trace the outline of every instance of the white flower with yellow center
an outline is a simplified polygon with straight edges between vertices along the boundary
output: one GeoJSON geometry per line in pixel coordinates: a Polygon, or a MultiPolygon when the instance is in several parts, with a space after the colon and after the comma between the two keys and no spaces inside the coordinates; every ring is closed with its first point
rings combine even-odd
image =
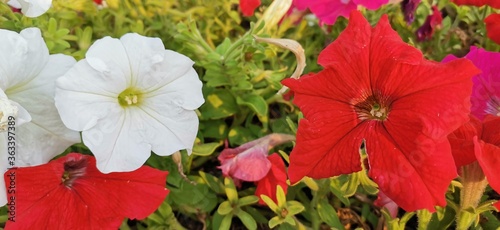
{"type": "MultiPolygon", "coordinates": [[[[54,103],[55,80],[66,72],[76,62],[72,57],[64,55],[49,55],[47,47],[38,28],[28,28],[19,33],[0,29],[0,172],[4,173],[8,166],[23,166],[43,164],[62,152],[71,145],[80,141],[79,133],[66,128],[60,118],[54,103]],[[10,164],[8,147],[13,147],[15,160],[14,165],[10,164]],[[12,137],[9,142],[8,136],[12,137]]],[[[0,207],[6,203],[4,180],[0,180],[0,207]]]]}
{"type": "Polygon", "coordinates": [[[137,170],[147,160],[152,151],[161,156],[170,155],[179,150],[186,149],[191,152],[198,129],[198,118],[195,111],[204,101],[201,90],[202,84],[192,66],[195,63],[186,56],[170,50],[166,50],[160,38],[149,38],[130,32],[119,39],[106,37],[96,41],[89,49],[85,59],[81,60],[62,77],[57,80],[57,85],[55,101],[64,124],[71,129],[81,131],[84,144],[92,151],[96,158],[98,169],[105,173],[137,170]]]}

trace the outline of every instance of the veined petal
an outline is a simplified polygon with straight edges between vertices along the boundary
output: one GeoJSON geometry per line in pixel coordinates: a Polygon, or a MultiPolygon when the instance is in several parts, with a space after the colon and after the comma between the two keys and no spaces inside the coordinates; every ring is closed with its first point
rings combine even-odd
{"type": "MultiPolygon", "coordinates": [[[[186,56],[171,50],[163,50],[165,51],[158,56],[160,62],[153,62],[149,63],[151,70],[142,69],[149,72],[141,72],[136,80],[137,82],[137,86],[147,92],[155,91],[174,82],[188,77],[195,86],[201,86],[201,82],[199,79],[197,74],[191,66],[195,63],[186,56]],[[191,78],[194,74],[196,78],[191,78]]],[[[181,87],[184,88],[190,88],[201,95],[201,89],[194,87],[181,87]]],[[[179,91],[183,91],[180,88],[179,91]]]]}
{"type": "MultiPolygon", "coordinates": [[[[167,55],[164,56],[165,52],[165,48],[160,38],[145,37],[136,33],[127,33],[120,38],[120,41],[125,49],[128,56],[130,69],[131,69],[131,86],[142,86],[138,84],[141,78],[144,80],[148,73],[156,71],[156,64],[164,61],[164,58],[171,57],[167,55]]],[[[193,65],[192,61],[190,64],[193,65]]]]}
{"type": "Polygon", "coordinates": [[[126,50],[122,43],[119,39],[109,37],[105,37],[94,42],[85,55],[86,60],[89,66],[101,74],[100,78],[106,77],[110,81],[114,81],[114,84],[120,86],[115,90],[124,90],[126,85],[127,86],[131,85],[132,79],[132,71],[126,50]]]}
{"type": "Polygon", "coordinates": [[[107,114],[121,108],[118,102],[118,96],[121,91],[125,89],[125,82],[114,79],[109,75],[105,75],[95,70],[84,60],[75,64],[64,76],[57,79],[56,83],[55,104],[61,116],[61,119],[68,128],[79,131],[83,131],[91,128],[101,119],[109,115],[107,114]]]}
{"type": "Polygon", "coordinates": [[[11,31],[0,29],[0,48],[3,52],[0,53],[0,86],[8,96],[10,91],[25,84],[34,79],[37,75],[46,65],[49,58],[48,50],[38,28],[27,28],[18,33],[11,31]]]}
{"type": "Polygon", "coordinates": [[[414,127],[408,127],[391,125],[379,124],[372,126],[366,141],[368,160],[370,165],[369,176],[378,184],[381,191],[406,211],[413,211],[424,208],[434,212],[434,206],[442,206],[446,205],[445,194],[452,179],[457,176],[456,170],[451,153],[449,144],[447,139],[435,140],[422,136],[415,137],[407,134],[414,133],[414,127]]]}
{"type": "Polygon", "coordinates": [[[500,192],[500,147],[489,143],[485,143],[484,141],[480,140],[476,137],[474,138],[475,152],[478,162],[482,169],[490,185],[495,191],[500,192]]]}
{"type": "Polygon", "coordinates": [[[179,107],[175,100],[173,101],[165,101],[166,94],[148,98],[139,108],[143,111],[135,118],[142,120],[146,140],[149,140],[152,146],[152,150],[157,154],[163,156],[170,155],[179,150],[186,149],[190,155],[191,153],[198,130],[199,121],[196,112],[179,107]]]}
{"type": "Polygon", "coordinates": [[[151,131],[145,129],[141,119],[141,111],[137,107],[125,109],[119,108],[111,110],[91,128],[81,133],[83,141],[96,157],[97,161],[97,167],[102,173],[119,172],[125,172],[132,171],[143,165],[145,161],[149,158],[152,146],[143,136],[147,134],[146,131],[151,131]]]}
{"type": "Polygon", "coordinates": [[[448,139],[450,143],[453,155],[457,168],[463,166],[470,164],[476,161],[476,157],[474,153],[474,144],[473,139],[474,137],[482,134],[482,125],[480,121],[474,116],[470,116],[470,121],[466,123],[449,135],[448,134],[448,139]]]}
{"type": "MultiPolygon", "coordinates": [[[[189,67],[191,69],[184,74],[180,76],[162,87],[150,92],[145,94],[144,97],[149,98],[155,98],[156,102],[161,102],[161,104],[167,104],[175,108],[169,108],[169,110],[173,110],[176,111],[180,109],[190,110],[194,110],[201,106],[204,102],[204,100],[201,88],[202,88],[202,82],[200,81],[196,72],[193,68],[189,67]]],[[[164,111],[168,113],[168,110],[164,111]]]]}

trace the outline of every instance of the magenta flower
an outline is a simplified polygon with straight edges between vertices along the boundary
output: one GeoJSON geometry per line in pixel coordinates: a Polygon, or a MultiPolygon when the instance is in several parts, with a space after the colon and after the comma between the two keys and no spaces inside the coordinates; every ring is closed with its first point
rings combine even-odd
{"type": "Polygon", "coordinates": [[[365,7],[371,10],[375,10],[384,4],[388,3],[389,0],[294,0],[293,4],[300,10],[304,10],[307,8],[320,19],[321,23],[330,24],[334,24],[338,17],[341,16],[348,18],[351,11],[357,9],[358,5],[365,7]]]}
{"type": "Polygon", "coordinates": [[[409,24],[408,25],[412,23],[414,20],[415,12],[417,8],[421,1],[422,0],[403,0],[401,3],[401,8],[404,14],[405,21],[409,24]]]}
{"type": "Polygon", "coordinates": [[[429,40],[432,36],[434,33],[435,29],[436,29],[441,26],[443,18],[441,13],[437,7],[438,6],[432,6],[433,12],[433,13],[426,18],[426,20],[422,26],[416,31],[417,39],[419,41],[429,40]]]}
{"type": "MultiPolygon", "coordinates": [[[[473,77],[473,91],[471,97],[471,114],[482,120],[488,114],[496,116],[500,116],[500,64],[500,52],[492,52],[472,46],[469,53],[465,57],[473,62],[473,63],[483,72],[473,77]]],[[[456,59],[453,55],[449,55],[443,59],[443,62],[447,62],[456,59]]]]}

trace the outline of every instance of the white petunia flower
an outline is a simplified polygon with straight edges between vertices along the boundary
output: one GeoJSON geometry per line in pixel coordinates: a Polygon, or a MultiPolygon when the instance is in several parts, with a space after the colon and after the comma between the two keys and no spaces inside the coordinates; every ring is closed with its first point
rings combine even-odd
{"type": "MultiPolygon", "coordinates": [[[[72,57],[64,55],[50,55],[38,28],[27,28],[19,33],[0,29],[0,158],[0,172],[4,173],[8,165],[8,148],[15,144],[15,166],[39,165],[47,162],[55,156],[61,153],[69,146],[80,141],[79,133],[66,128],[60,118],[54,103],[55,80],[66,72],[76,62],[72,57]],[[8,135],[15,138],[10,145],[7,141],[8,135]],[[9,116],[15,117],[15,122],[9,124],[9,116]]],[[[6,203],[4,180],[0,180],[0,207],[6,203]]]]}
{"type": "Polygon", "coordinates": [[[83,141],[95,155],[98,169],[105,173],[137,170],[149,157],[152,151],[161,156],[170,155],[179,150],[186,149],[191,152],[198,129],[198,118],[194,110],[204,103],[201,90],[202,84],[192,66],[195,63],[186,56],[170,50],[166,50],[160,38],[149,38],[130,32],[119,39],[108,37],[98,40],[91,46],[86,54],[86,58],[80,61],[62,77],[57,80],[57,85],[55,101],[64,123],[68,127],[82,132],[83,141]]]}
{"type": "Polygon", "coordinates": [[[51,6],[52,2],[52,0],[9,0],[7,4],[15,8],[20,9],[23,14],[28,17],[37,17],[48,11],[51,6]]]}

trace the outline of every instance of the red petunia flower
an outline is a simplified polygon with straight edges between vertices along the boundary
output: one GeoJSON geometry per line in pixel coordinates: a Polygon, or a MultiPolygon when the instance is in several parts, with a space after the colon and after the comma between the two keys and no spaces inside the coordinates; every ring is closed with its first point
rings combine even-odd
{"type": "MultiPolygon", "coordinates": [[[[286,182],[287,179],[286,168],[284,163],[280,156],[276,152],[267,157],[272,166],[266,176],[257,182],[257,186],[254,194],[260,198],[260,195],[265,195],[269,197],[276,203],[278,203],[276,196],[277,186],[281,186],[286,194],[288,186],[286,182]]],[[[265,203],[261,198],[258,203],[265,206],[265,203]]]]}
{"type": "Polygon", "coordinates": [[[430,39],[434,33],[434,31],[442,25],[442,19],[443,21],[442,15],[437,6],[432,6],[433,12],[433,13],[426,18],[426,20],[422,26],[418,29],[416,33],[418,41],[422,41],[430,39]]]}
{"type": "Polygon", "coordinates": [[[256,8],[260,6],[261,2],[260,0],[240,0],[239,2],[240,4],[240,8],[243,14],[243,15],[248,17],[253,15],[256,8]]]}
{"type": "Polygon", "coordinates": [[[495,191],[500,192],[500,117],[496,117],[488,114],[482,122],[477,118],[470,115],[470,121],[462,126],[451,134],[449,136],[453,154],[457,167],[464,166],[474,162],[477,160],[483,171],[490,185],[495,191]]]}
{"type": "Polygon", "coordinates": [[[349,24],[336,40],[320,53],[318,61],[325,69],[316,74],[305,76],[299,79],[284,79],[283,84],[291,88],[295,93],[294,103],[298,105],[305,116],[299,123],[296,145],[291,154],[288,172],[291,183],[295,183],[305,176],[316,178],[324,178],[362,170],[359,149],[364,139],[369,163],[369,176],[378,184],[381,191],[402,208],[408,211],[426,208],[433,211],[435,205],[444,206],[446,202],[444,195],[450,182],[457,175],[447,135],[468,120],[472,84],[471,77],[480,71],[469,61],[464,59],[456,60],[445,64],[425,60],[420,51],[403,42],[396,32],[390,26],[387,16],[383,16],[377,26],[372,28],[359,11],[354,11],[350,16],[349,24]]]}
{"type": "Polygon", "coordinates": [[[124,218],[139,219],[145,218],[156,210],[159,205],[163,202],[169,191],[165,187],[167,172],[144,166],[132,172],[114,173],[104,174],[97,170],[94,157],[75,153],[71,153],[66,156],[52,161],[43,165],[13,169],[6,172],[4,176],[5,181],[9,184],[11,180],[15,180],[15,205],[16,211],[15,222],[7,221],[6,229],[117,229],[120,225],[124,218]]]}
{"type": "Polygon", "coordinates": [[[477,6],[479,7],[484,5],[488,5],[495,8],[500,8],[500,1],[496,0],[451,0],[457,5],[470,5],[477,6]]]}
{"type": "MultiPolygon", "coordinates": [[[[464,57],[472,61],[476,67],[482,71],[481,73],[473,77],[473,91],[471,97],[471,114],[480,119],[481,120],[488,114],[496,116],[500,116],[500,64],[500,52],[495,52],[487,51],[483,49],[471,46],[468,54],[464,57]]],[[[456,59],[458,59],[452,55],[448,55],[442,60],[445,62],[456,59]]]]}
{"type": "Polygon", "coordinates": [[[500,44],[500,14],[492,14],[487,17],[486,17],[484,21],[486,25],[487,34],[488,38],[489,38],[495,42],[495,43],[500,44]]]}
{"type": "Polygon", "coordinates": [[[96,4],[101,5],[103,0],[93,0],[96,4]]]}

